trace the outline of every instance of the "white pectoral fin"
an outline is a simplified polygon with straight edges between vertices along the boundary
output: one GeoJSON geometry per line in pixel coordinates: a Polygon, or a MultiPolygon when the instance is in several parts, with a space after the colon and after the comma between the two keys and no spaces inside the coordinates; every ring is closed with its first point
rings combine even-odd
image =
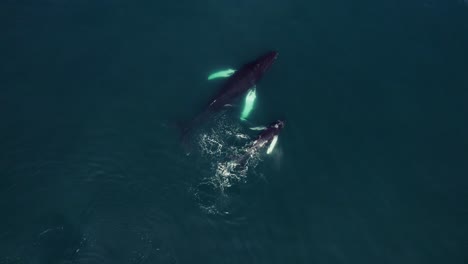
{"type": "Polygon", "coordinates": [[[249,129],[253,130],[258,131],[266,130],[268,128],[264,126],[259,126],[257,127],[252,127],[249,129]]]}
{"type": "Polygon", "coordinates": [[[267,154],[271,154],[276,145],[278,140],[278,136],[276,135],[275,135],[272,140],[267,150],[267,154]]]}
{"type": "Polygon", "coordinates": [[[244,108],[243,109],[240,118],[242,120],[246,120],[249,116],[254,107],[255,102],[256,98],[256,90],[255,86],[251,88],[250,88],[245,98],[244,108]]]}
{"type": "Polygon", "coordinates": [[[228,69],[219,71],[213,73],[208,76],[208,80],[210,80],[218,78],[225,78],[230,77],[233,73],[234,75],[235,70],[233,69],[228,69]]]}

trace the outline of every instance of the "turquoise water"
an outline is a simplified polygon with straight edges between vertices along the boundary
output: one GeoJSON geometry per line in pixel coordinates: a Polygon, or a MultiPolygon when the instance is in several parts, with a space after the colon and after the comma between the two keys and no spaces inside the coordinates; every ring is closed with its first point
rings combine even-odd
{"type": "Polygon", "coordinates": [[[0,263],[421,263],[466,263],[468,224],[467,159],[468,7],[464,1],[274,1],[184,1],[172,2],[74,1],[6,1],[0,3],[0,123],[0,263]],[[195,115],[218,86],[219,80],[206,81],[209,74],[218,69],[236,68],[271,48],[279,51],[278,59],[257,87],[257,103],[247,125],[240,121],[235,107],[224,112],[192,135],[193,154],[186,156],[171,125],[174,120],[187,119],[195,115]],[[247,126],[261,126],[279,118],[287,119],[274,153],[253,158],[246,171],[225,171],[226,161],[242,151],[242,145],[257,133],[247,126]]]}

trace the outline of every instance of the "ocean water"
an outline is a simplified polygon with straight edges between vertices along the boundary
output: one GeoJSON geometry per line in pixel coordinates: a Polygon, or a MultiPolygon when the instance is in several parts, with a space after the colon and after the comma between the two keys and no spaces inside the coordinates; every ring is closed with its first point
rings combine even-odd
{"type": "Polygon", "coordinates": [[[468,4],[461,0],[359,1],[242,0],[238,1],[175,1],[3,0],[0,5],[0,263],[62,264],[67,263],[269,263],[468,263],[468,247],[468,4]],[[239,120],[236,110],[226,110],[192,134],[193,152],[187,157],[172,122],[194,116],[219,85],[219,80],[207,81],[207,75],[218,69],[235,68],[271,49],[279,50],[278,59],[257,87],[257,104],[247,124],[239,120]],[[256,156],[243,171],[229,169],[228,163],[256,133],[247,127],[263,125],[282,117],[287,121],[273,154],[256,156]]]}

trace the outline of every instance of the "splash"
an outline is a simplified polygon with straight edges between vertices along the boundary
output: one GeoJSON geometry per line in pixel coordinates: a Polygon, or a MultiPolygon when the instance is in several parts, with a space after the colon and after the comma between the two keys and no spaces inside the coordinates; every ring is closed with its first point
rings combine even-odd
{"type": "Polygon", "coordinates": [[[223,147],[224,142],[219,138],[215,136],[208,134],[205,133],[200,135],[199,146],[201,150],[202,154],[208,155],[209,156],[213,156],[220,155],[222,152],[224,145],[223,147]]]}
{"type": "Polygon", "coordinates": [[[199,143],[200,153],[210,161],[211,173],[207,180],[217,189],[221,191],[232,186],[235,182],[240,182],[245,179],[249,168],[248,166],[240,166],[235,162],[236,158],[242,156],[247,150],[247,145],[250,140],[249,136],[241,132],[241,127],[234,123],[223,120],[208,132],[200,134],[199,139],[199,143]]]}
{"type": "Polygon", "coordinates": [[[209,214],[220,215],[227,215],[232,208],[232,191],[244,184],[248,183],[248,178],[256,175],[254,170],[259,163],[260,159],[260,154],[256,153],[248,158],[241,166],[237,163],[238,157],[244,156],[250,148],[252,138],[247,133],[246,128],[240,125],[236,120],[232,120],[229,116],[221,115],[214,121],[215,125],[211,128],[208,128],[200,133],[197,139],[198,147],[202,164],[206,162],[207,166],[205,170],[204,175],[191,189],[195,199],[202,210],[209,214]]]}

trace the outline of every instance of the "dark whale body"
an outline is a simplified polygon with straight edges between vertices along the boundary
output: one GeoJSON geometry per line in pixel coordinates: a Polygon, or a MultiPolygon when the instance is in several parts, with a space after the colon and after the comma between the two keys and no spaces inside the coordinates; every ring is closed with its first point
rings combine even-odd
{"type": "Polygon", "coordinates": [[[226,105],[230,105],[237,99],[246,93],[250,88],[254,87],[263,76],[265,72],[269,69],[278,56],[278,52],[274,51],[271,51],[266,53],[254,60],[244,65],[225,81],[221,87],[217,92],[209,101],[204,108],[204,110],[184,126],[181,127],[182,133],[181,137],[185,142],[186,137],[194,127],[203,123],[213,114],[222,110],[226,105]]]}

